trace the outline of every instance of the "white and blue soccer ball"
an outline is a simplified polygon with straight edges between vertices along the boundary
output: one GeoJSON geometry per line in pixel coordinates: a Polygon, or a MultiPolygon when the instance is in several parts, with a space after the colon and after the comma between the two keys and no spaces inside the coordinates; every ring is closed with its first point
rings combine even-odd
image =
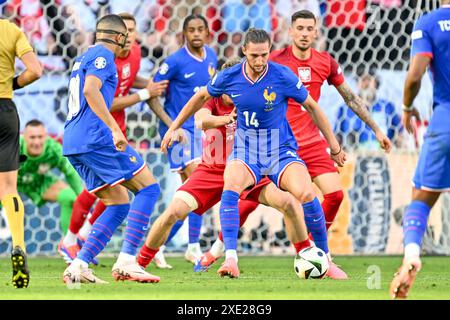
{"type": "Polygon", "coordinates": [[[327,256],[324,251],[317,247],[309,247],[300,251],[296,256],[294,262],[294,269],[299,278],[304,279],[318,279],[323,278],[328,270],[329,266],[329,261],[327,256]]]}

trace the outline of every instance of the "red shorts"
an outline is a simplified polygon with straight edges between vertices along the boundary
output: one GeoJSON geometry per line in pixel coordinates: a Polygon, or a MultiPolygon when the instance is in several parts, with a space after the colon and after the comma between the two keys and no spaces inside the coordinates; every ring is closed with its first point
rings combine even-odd
{"type": "MultiPolygon", "coordinates": [[[[194,212],[197,214],[201,215],[211,208],[221,200],[224,184],[223,175],[225,170],[221,168],[214,168],[206,166],[203,164],[199,164],[190,177],[177,191],[185,191],[194,197],[197,201],[198,207],[194,212]]],[[[261,191],[264,186],[271,182],[271,180],[267,178],[263,178],[257,185],[250,189],[243,192],[240,198],[242,200],[249,200],[257,202],[261,191]]]]}
{"type": "Polygon", "coordinates": [[[324,139],[322,141],[308,145],[300,147],[297,151],[297,153],[301,159],[305,162],[306,165],[311,178],[314,178],[320,175],[327,173],[332,173],[336,172],[339,173],[337,166],[330,156],[328,143],[324,139]]]}
{"type": "Polygon", "coordinates": [[[246,190],[241,194],[240,199],[243,200],[248,200],[256,202],[259,202],[259,197],[261,190],[262,192],[263,187],[271,183],[272,182],[269,178],[265,177],[257,184],[250,189],[246,190]]]}

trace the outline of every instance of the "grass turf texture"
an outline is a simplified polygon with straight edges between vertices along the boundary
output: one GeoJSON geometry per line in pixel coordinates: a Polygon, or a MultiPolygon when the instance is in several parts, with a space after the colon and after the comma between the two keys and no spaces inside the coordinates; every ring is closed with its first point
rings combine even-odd
{"type": "MultiPolygon", "coordinates": [[[[147,270],[162,277],[159,284],[143,284],[131,282],[115,282],[110,273],[114,258],[100,258],[100,265],[94,268],[96,275],[110,283],[106,285],[88,285],[82,284],[80,289],[68,289],[61,279],[65,266],[62,260],[57,258],[30,258],[31,281],[28,289],[15,289],[11,283],[11,271],[10,260],[6,258],[0,259],[0,299],[65,299],[69,300],[78,299],[159,299],[176,300],[180,299],[201,300],[241,300],[266,299],[270,300],[283,299],[287,300],[298,299],[389,299],[388,290],[390,282],[401,261],[401,257],[336,257],[335,262],[343,267],[351,280],[341,281],[327,279],[317,280],[302,280],[297,277],[293,269],[293,257],[265,257],[241,256],[239,263],[242,276],[238,279],[220,278],[216,273],[220,263],[216,263],[207,273],[193,273],[192,265],[177,257],[167,257],[168,262],[175,268],[171,270],[158,270],[152,263],[147,270]],[[378,278],[380,286],[376,289],[378,278]],[[375,288],[369,289],[368,284],[375,288]]],[[[410,299],[450,299],[450,274],[448,267],[450,263],[450,257],[423,257],[423,267],[410,294],[410,299]]]]}

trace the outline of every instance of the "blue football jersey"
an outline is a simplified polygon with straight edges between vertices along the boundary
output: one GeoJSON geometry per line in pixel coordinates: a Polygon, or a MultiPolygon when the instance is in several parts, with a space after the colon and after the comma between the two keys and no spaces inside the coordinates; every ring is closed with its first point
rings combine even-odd
{"type": "Polygon", "coordinates": [[[208,83],[207,88],[210,95],[216,97],[226,94],[231,97],[236,108],[238,116],[235,143],[235,148],[244,147],[260,153],[265,151],[272,154],[278,152],[279,147],[288,146],[296,151],[297,144],[286,118],[287,104],[289,97],[302,104],[308,96],[308,92],[299,79],[289,68],[273,62],[269,62],[266,69],[256,81],[252,81],[245,72],[246,60],[241,63],[226,69],[218,74],[208,83]]]}
{"type": "Polygon", "coordinates": [[[86,77],[90,75],[94,76],[102,81],[101,93],[109,110],[113,101],[118,79],[113,53],[100,44],[89,48],[83,55],[76,58],[70,77],[69,88],[68,114],[64,129],[63,144],[63,154],[67,155],[85,153],[105,146],[113,143],[111,131],[107,126],[92,110],[88,104],[83,94],[83,90],[86,77]]]}
{"type": "Polygon", "coordinates": [[[427,55],[432,58],[430,70],[430,76],[433,83],[433,107],[434,111],[427,131],[436,133],[443,132],[450,132],[450,36],[450,6],[447,5],[430,13],[420,17],[415,24],[413,32],[411,36],[412,40],[412,47],[411,52],[412,56],[419,54],[427,55]]]}
{"type": "MultiPolygon", "coordinates": [[[[173,121],[184,106],[195,93],[202,87],[206,85],[216,72],[217,64],[217,57],[214,51],[207,46],[204,46],[204,60],[200,59],[189,52],[188,48],[184,46],[168,57],[160,67],[153,80],[157,82],[164,80],[169,80],[169,84],[165,98],[164,109],[173,121]]],[[[194,136],[194,117],[192,117],[181,126],[194,136]]],[[[160,121],[160,135],[163,136],[168,129],[163,122],[160,121]]]]}

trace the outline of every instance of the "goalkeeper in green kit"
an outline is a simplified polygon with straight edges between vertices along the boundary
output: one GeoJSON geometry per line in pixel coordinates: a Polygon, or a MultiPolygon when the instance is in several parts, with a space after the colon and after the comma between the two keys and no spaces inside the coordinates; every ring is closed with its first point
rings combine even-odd
{"type": "Polygon", "coordinates": [[[24,154],[28,158],[20,164],[18,176],[18,191],[29,197],[35,205],[39,207],[48,202],[58,202],[60,205],[60,224],[63,235],[68,231],[73,204],[77,197],[81,192],[83,188],[82,181],[75,170],[67,159],[62,154],[62,146],[58,142],[47,136],[46,129],[43,123],[38,120],[31,120],[26,124],[23,136],[20,137],[20,153],[22,158],[24,154]],[[52,169],[57,169],[65,175],[66,183],[52,173],[52,169]]]}

